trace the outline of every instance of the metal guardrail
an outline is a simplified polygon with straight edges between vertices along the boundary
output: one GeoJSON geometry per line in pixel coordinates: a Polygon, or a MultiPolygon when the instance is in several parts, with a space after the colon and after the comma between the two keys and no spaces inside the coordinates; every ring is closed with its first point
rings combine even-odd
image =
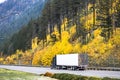
{"type": "Polygon", "coordinates": [[[116,67],[88,67],[87,70],[100,70],[113,71],[120,71],[120,68],[116,67]]]}
{"type": "Polygon", "coordinates": [[[36,65],[21,65],[15,64],[17,65],[5,64],[0,64],[0,65],[13,66],[17,66],[30,67],[37,67],[46,68],[50,68],[50,66],[46,66],[36,65]]]}

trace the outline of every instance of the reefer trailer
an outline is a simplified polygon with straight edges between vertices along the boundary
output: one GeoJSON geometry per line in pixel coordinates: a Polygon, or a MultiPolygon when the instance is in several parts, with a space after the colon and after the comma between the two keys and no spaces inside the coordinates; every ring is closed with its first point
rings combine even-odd
{"type": "Polygon", "coordinates": [[[81,69],[86,69],[88,65],[88,55],[86,54],[60,54],[62,55],[57,55],[53,58],[52,63],[52,68],[59,69],[70,69],[74,70],[81,69]]]}

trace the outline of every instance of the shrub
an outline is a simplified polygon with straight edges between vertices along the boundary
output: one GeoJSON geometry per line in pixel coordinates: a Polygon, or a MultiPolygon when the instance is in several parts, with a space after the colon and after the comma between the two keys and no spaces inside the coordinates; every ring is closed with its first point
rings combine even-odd
{"type": "Polygon", "coordinates": [[[120,80],[120,79],[106,78],[108,77],[102,78],[90,77],[82,76],[74,75],[72,74],[63,73],[59,74],[55,74],[51,77],[54,78],[61,80],[120,80]]]}
{"type": "Polygon", "coordinates": [[[120,79],[111,78],[105,77],[101,80],[120,80],[120,79]]]}
{"type": "Polygon", "coordinates": [[[69,74],[65,73],[61,73],[63,74],[54,74],[53,77],[54,78],[61,80],[80,80],[81,76],[69,74]]]}
{"type": "Polygon", "coordinates": [[[46,72],[44,75],[44,76],[51,77],[55,74],[49,73],[51,72],[46,72]]]}

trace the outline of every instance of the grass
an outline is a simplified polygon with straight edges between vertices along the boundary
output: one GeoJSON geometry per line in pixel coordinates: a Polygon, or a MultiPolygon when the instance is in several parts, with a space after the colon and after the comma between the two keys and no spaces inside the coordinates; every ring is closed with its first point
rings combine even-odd
{"type": "Polygon", "coordinates": [[[0,80],[37,80],[35,79],[39,77],[39,76],[32,74],[23,72],[10,70],[4,69],[0,69],[0,80]]]}

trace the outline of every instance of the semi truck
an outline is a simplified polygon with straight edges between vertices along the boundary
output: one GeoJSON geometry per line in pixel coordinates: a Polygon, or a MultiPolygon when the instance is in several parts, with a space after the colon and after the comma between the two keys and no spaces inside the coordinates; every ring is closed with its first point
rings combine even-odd
{"type": "Polygon", "coordinates": [[[74,53],[76,54],[59,54],[54,57],[52,61],[52,65],[51,68],[54,69],[65,69],[78,70],[78,69],[81,70],[85,70],[87,68],[88,64],[88,55],[84,53],[85,54],[74,53]]]}

